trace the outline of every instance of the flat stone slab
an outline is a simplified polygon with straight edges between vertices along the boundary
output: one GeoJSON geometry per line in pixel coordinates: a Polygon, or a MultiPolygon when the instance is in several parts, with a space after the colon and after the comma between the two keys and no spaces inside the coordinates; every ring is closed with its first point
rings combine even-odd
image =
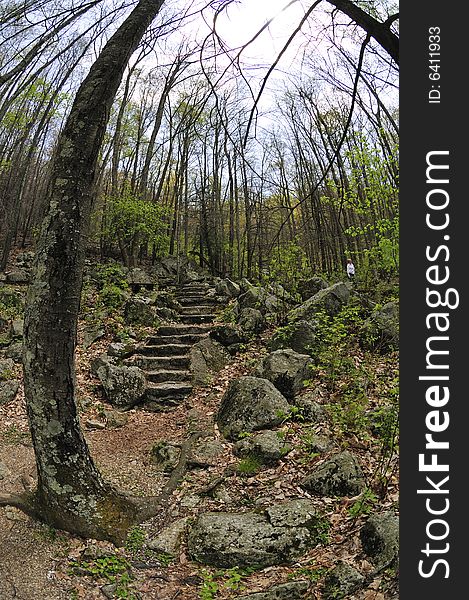
{"type": "Polygon", "coordinates": [[[188,548],[191,558],[203,564],[224,568],[238,567],[254,567],[261,568],[273,565],[288,564],[298,559],[310,548],[315,546],[319,540],[317,527],[321,519],[311,501],[304,499],[297,499],[273,506],[262,512],[233,513],[221,512],[209,512],[200,514],[189,532],[188,541],[188,548]]]}

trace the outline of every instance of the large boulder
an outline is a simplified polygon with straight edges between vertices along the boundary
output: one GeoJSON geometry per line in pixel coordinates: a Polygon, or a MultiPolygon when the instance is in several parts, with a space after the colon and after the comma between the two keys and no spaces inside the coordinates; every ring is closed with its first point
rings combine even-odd
{"type": "Polygon", "coordinates": [[[262,513],[249,512],[240,514],[235,513],[211,512],[199,514],[189,533],[188,540],[188,551],[192,559],[204,564],[221,568],[244,567],[254,567],[261,568],[273,565],[290,564],[299,558],[310,548],[315,546],[319,542],[318,525],[322,520],[311,501],[306,499],[299,499],[272,506],[262,513]]]}
{"type": "Polygon", "coordinates": [[[210,337],[207,337],[194,344],[190,351],[190,369],[192,376],[192,380],[195,385],[208,385],[213,374],[221,370],[230,360],[230,355],[222,345],[210,337]]]}
{"type": "Polygon", "coordinates": [[[0,406],[9,402],[14,399],[19,389],[19,381],[15,380],[10,380],[6,381],[0,381],[0,406]]]}
{"type": "Polygon", "coordinates": [[[245,292],[238,297],[238,303],[240,311],[247,308],[251,308],[259,310],[263,315],[268,314],[275,313],[279,310],[280,303],[279,299],[273,294],[261,286],[252,286],[245,292]]]}
{"type": "Polygon", "coordinates": [[[343,307],[348,303],[350,295],[349,287],[344,282],[339,282],[327,288],[322,289],[309,299],[298,307],[289,312],[289,321],[297,321],[301,320],[310,321],[314,319],[315,314],[319,311],[323,311],[330,316],[334,316],[338,314],[343,307]]]}
{"type": "Polygon", "coordinates": [[[259,334],[264,330],[266,326],[266,322],[264,317],[261,311],[255,308],[244,308],[239,311],[238,323],[241,329],[245,332],[249,334],[259,334]]]}
{"type": "Polygon", "coordinates": [[[222,296],[229,298],[235,298],[239,296],[241,292],[240,285],[232,281],[228,278],[219,281],[215,286],[216,293],[222,296]]]}
{"type": "Polygon", "coordinates": [[[284,456],[291,450],[291,446],[283,441],[275,431],[268,430],[238,441],[233,447],[233,451],[236,456],[253,458],[263,464],[268,464],[275,463],[284,456]]]}
{"type": "Polygon", "coordinates": [[[355,456],[350,451],[343,451],[333,456],[318,466],[302,481],[301,486],[308,491],[319,495],[331,497],[336,496],[345,496],[352,497],[358,495],[365,489],[366,483],[362,470],[355,456]]]}
{"type": "Polygon", "coordinates": [[[239,345],[244,344],[249,341],[249,336],[243,331],[239,325],[228,323],[214,326],[209,334],[212,339],[221,344],[229,350],[232,346],[238,349],[239,345]]]}
{"type": "Polygon", "coordinates": [[[96,373],[102,384],[109,403],[117,408],[128,409],[134,406],[141,400],[146,388],[146,379],[142,370],[134,366],[119,366],[107,361],[103,360],[102,364],[96,368],[96,373]]]}
{"type": "Polygon", "coordinates": [[[277,426],[281,423],[285,415],[289,413],[290,406],[287,400],[268,379],[245,376],[231,381],[228,388],[223,397],[217,416],[217,423],[220,430],[226,438],[236,441],[241,433],[250,432],[277,426]]]}
{"type": "Polygon", "coordinates": [[[155,327],[158,323],[157,312],[150,298],[140,297],[133,297],[126,302],[124,309],[124,317],[127,324],[141,325],[147,327],[155,327]]]}
{"type": "Polygon", "coordinates": [[[361,543],[365,552],[371,559],[377,569],[381,569],[389,565],[397,565],[399,549],[399,519],[393,512],[387,511],[383,513],[372,515],[361,529],[360,534],[361,543]]]}
{"type": "Polygon", "coordinates": [[[322,289],[326,289],[329,285],[325,280],[317,276],[306,279],[300,280],[298,284],[298,291],[303,301],[307,300],[313,296],[322,289]]]}
{"type": "Polygon", "coordinates": [[[312,359],[307,354],[300,354],[291,349],[280,349],[271,353],[264,358],[257,370],[257,375],[271,381],[274,385],[287,399],[292,400],[296,393],[305,387],[305,381],[311,378],[311,368],[314,364],[312,359]]]}
{"type": "Polygon", "coordinates": [[[313,320],[309,321],[303,320],[298,320],[278,329],[274,332],[269,345],[271,350],[290,348],[301,354],[305,354],[314,355],[315,349],[317,345],[317,323],[313,320]]]}
{"type": "Polygon", "coordinates": [[[324,587],[322,597],[326,600],[345,600],[351,597],[352,594],[360,589],[364,585],[365,579],[363,575],[350,565],[343,561],[339,561],[335,567],[327,574],[324,580],[324,587]]]}
{"type": "Polygon", "coordinates": [[[369,318],[364,323],[359,334],[360,345],[363,349],[372,351],[376,350],[382,353],[390,351],[397,350],[399,346],[399,308],[397,304],[393,302],[389,302],[379,309],[374,311],[369,318]]]}

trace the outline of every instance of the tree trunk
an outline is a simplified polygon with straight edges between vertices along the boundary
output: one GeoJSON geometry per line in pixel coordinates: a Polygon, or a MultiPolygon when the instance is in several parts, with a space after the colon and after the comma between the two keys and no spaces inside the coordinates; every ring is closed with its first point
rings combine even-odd
{"type": "Polygon", "coordinates": [[[35,452],[38,477],[37,490],[27,499],[32,514],[51,525],[83,536],[122,542],[130,525],[138,520],[139,510],[137,502],[119,493],[103,480],[93,462],[79,424],[75,400],[76,388],[74,357],[84,261],[84,245],[89,224],[97,159],[113,102],[125,68],[145,31],[161,8],[164,0],[141,0],[108,42],[78,90],[72,109],[59,139],[48,190],[49,212],[44,222],[38,245],[34,277],[28,291],[25,322],[24,380],[27,409],[35,452]]]}

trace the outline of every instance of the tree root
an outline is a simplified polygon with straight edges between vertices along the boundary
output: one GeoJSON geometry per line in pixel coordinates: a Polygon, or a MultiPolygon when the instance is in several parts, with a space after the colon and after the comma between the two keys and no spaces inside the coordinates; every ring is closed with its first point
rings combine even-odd
{"type": "Polygon", "coordinates": [[[103,498],[103,514],[108,514],[109,522],[100,527],[98,522],[85,524],[77,521],[77,527],[71,526],[67,519],[67,515],[62,515],[61,520],[54,520],[53,510],[49,515],[47,508],[42,506],[37,497],[37,490],[26,490],[21,494],[10,494],[0,493],[0,506],[13,506],[34,519],[48,524],[58,529],[65,529],[81,537],[93,537],[97,539],[106,539],[117,545],[122,545],[130,527],[157,515],[164,516],[169,508],[169,498],[181,481],[190,462],[190,453],[196,441],[202,437],[207,437],[212,434],[207,431],[196,431],[182,444],[179,460],[168,481],[158,495],[144,498],[132,496],[109,488],[107,497],[103,498]]]}
{"type": "Polygon", "coordinates": [[[190,453],[196,441],[201,438],[211,436],[210,432],[206,431],[196,431],[188,439],[183,442],[178,463],[172,472],[170,478],[161,491],[157,496],[140,499],[143,503],[140,509],[139,516],[143,521],[167,510],[169,498],[179,484],[190,462],[190,453]]]}

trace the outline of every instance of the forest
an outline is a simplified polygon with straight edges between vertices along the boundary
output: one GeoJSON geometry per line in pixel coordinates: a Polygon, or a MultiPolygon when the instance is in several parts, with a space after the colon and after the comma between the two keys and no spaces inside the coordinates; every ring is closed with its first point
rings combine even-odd
{"type": "Polygon", "coordinates": [[[5,0],[0,15],[0,598],[59,600],[103,598],[205,600],[240,598],[254,600],[395,600],[398,596],[399,122],[399,12],[394,1],[272,0],[266,4],[252,0],[5,0]]]}

